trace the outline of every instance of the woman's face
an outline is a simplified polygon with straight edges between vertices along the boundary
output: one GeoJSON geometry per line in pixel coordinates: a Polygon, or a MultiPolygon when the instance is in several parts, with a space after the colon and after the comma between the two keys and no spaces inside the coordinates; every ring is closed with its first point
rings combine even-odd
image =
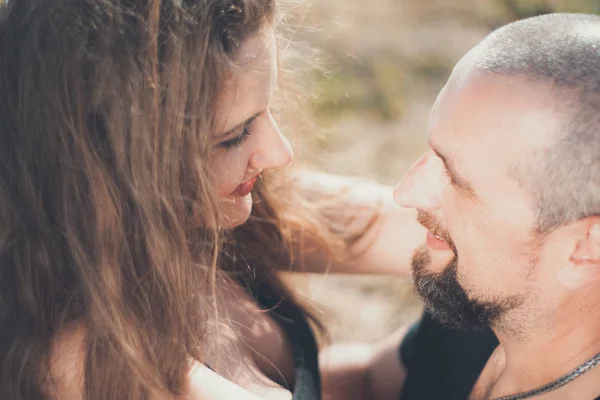
{"type": "Polygon", "coordinates": [[[215,153],[212,164],[214,183],[217,189],[225,221],[224,226],[232,228],[243,223],[249,218],[252,207],[252,190],[261,172],[267,169],[286,166],[293,160],[293,154],[290,144],[280,131],[269,110],[269,103],[277,82],[276,43],[273,28],[268,28],[260,31],[245,41],[240,48],[236,57],[239,70],[227,79],[224,91],[218,104],[217,121],[219,129],[215,138],[215,153]]]}

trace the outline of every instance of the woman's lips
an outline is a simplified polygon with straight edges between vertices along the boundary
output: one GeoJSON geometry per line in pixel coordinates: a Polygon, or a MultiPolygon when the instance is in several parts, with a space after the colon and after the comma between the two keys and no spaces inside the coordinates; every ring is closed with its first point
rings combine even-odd
{"type": "Polygon", "coordinates": [[[248,181],[241,184],[236,188],[232,194],[235,196],[238,196],[242,197],[248,195],[253,189],[256,182],[259,176],[255,176],[255,177],[248,181]]]}

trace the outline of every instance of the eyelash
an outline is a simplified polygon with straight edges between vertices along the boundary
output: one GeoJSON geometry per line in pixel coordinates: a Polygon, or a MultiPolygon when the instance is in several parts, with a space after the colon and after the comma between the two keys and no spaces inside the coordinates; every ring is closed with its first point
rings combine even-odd
{"type": "Polygon", "coordinates": [[[229,140],[220,143],[219,146],[227,150],[233,149],[239,147],[247,140],[251,133],[251,127],[252,121],[248,121],[243,127],[241,135],[229,140]]]}

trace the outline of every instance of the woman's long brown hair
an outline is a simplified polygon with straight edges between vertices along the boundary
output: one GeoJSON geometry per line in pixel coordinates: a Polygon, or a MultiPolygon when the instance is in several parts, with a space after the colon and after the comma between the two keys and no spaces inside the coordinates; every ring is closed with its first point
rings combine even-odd
{"type": "MultiPolygon", "coordinates": [[[[273,0],[8,0],[0,5],[0,398],[13,400],[47,399],[51,379],[49,361],[53,340],[67,329],[85,328],[84,398],[91,400],[165,398],[182,393],[190,358],[201,361],[209,300],[214,290],[218,264],[231,271],[247,267],[222,255],[220,230],[197,227],[218,227],[219,213],[208,171],[216,101],[236,50],[247,37],[274,18],[273,0]]],[[[311,215],[290,197],[283,201],[280,192],[287,181],[266,176],[257,189],[258,202],[250,222],[234,232],[237,251],[245,252],[274,295],[287,299],[292,308],[303,311],[272,268],[282,262],[290,263],[290,250],[300,231],[313,232],[314,238],[327,235],[311,215]]]]}
{"type": "Polygon", "coordinates": [[[180,393],[190,357],[201,359],[205,315],[219,249],[218,232],[196,226],[217,226],[218,212],[206,169],[214,127],[215,101],[237,45],[273,16],[271,0],[10,0],[0,8],[0,399],[44,399],[51,341],[66,328],[76,325],[85,327],[85,399],[142,399],[154,394],[180,393]]]}

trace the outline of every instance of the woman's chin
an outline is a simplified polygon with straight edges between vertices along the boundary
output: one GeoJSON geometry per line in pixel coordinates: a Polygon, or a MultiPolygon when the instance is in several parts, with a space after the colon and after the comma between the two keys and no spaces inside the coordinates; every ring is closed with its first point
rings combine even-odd
{"type": "Polygon", "coordinates": [[[252,210],[252,194],[248,194],[244,196],[228,196],[222,199],[221,201],[223,220],[222,228],[232,229],[245,223],[248,219],[252,210]]]}

